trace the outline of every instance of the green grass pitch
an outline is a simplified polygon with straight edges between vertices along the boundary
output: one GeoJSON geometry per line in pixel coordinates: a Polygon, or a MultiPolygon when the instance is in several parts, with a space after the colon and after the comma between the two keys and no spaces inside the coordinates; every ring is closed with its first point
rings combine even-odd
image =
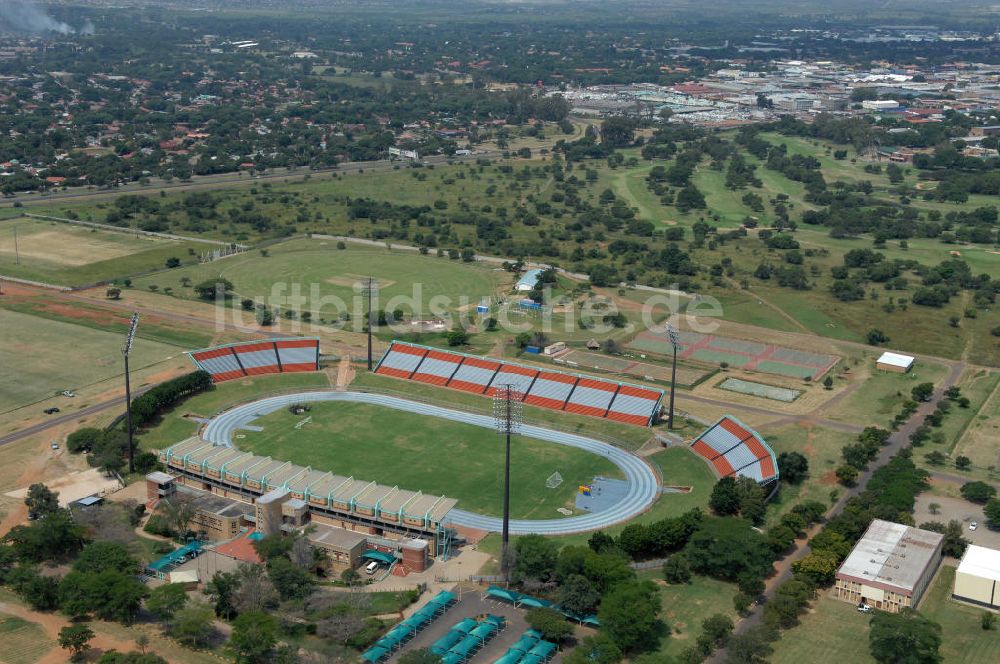
{"type": "MultiPolygon", "coordinates": [[[[314,403],[310,412],[297,416],[284,409],[256,420],[253,425],[264,427],[262,432],[247,431],[233,441],[237,448],[340,474],[459,499],[459,508],[491,515],[502,514],[503,439],[491,429],[364,404],[344,403],[314,403]]],[[[559,518],[558,507],[572,508],[577,485],[588,482],[596,475],[622,477],[617,468],[605,459],[580,450],[516,435],[512,441],[511,482],[511,514],[513,518],[559,518]],[[544,482],[553,472],[560,472],[564,481],[558,488],[548,489],[544,482]]]]}

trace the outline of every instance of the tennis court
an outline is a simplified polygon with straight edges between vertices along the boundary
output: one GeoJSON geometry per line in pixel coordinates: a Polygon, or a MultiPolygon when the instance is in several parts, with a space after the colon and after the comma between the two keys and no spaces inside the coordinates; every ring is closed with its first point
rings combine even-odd
{"type": "Polygon", "coordinates": [[[721,389],[783,402],[789,403],[795,400],[802,392],[798,390],[773,386],[735,378],[727,378],[719,383],[717,387],[721,389]]]}
{"type": "MultiPolygon", "coordinates": [[[[840,358],[834,355],[815,353],[764,343],[681,330],[679,334],[679,359],[715,365],[725,362],[733,368],[771,373],[788,377],[819,379],[835,365],[840,358]]],[[[655,329],[641,332],[626,346],[630,349],[667,356],[672,354],[672,347],[664,330],[655,329]]]]}
{"type": "MultiPolygon", "coordinates": [[[[670,382],[671,368],[669,363],[658,364],[627,358],[574,350],[560,356],[557,362],[571,368],[584,368],[623,374],[647,380],[670,382]]],[[[677,384],[684,386],[694,386],[713,374],[714,370],[679,363],[677,369],[677,384]]]]}

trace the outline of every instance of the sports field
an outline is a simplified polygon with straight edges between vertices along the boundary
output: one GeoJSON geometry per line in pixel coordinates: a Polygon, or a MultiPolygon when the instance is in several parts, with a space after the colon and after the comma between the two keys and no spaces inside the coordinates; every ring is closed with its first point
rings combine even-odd
{"type": "MultiPolygon", "coordinates": [[[[818,379],[833,367],[840,358],[833,355],[813,353],[780,346],[687,331],[681,331],[678,358],[711,364],[725,363],[735,368],[772,373],[789,377],[818,379]]],[[[639,333],[627,346],[632,349],[664,355],[672,354],[672,346],[662,330],[647,330],[639,333]]]]}
{"type": "Polygon", "coordinates": [[[64,223],[23,218],[0,221],[0,274],[29,280],[70,286],[81,285],[165,267],[166,259],[175,257],[185,262],[196,260],[187,252],[190,247],[203,249],[207,245],[142,236],[123,232],[105,231],[64,223]]]}
{"type": "MultiPolygon", "coordinates": [[[[47,319],[0,308],[0,327],[3,331],[3,341],[0,345],[0,394],[1,410],[6,411],[50,397],[64,390],[80,391],[85,388],[106,389],[112,386],[110,380],[123,374],[120,335],[69,323],[47,319]]],[[[139,338],[134,344],[130,362],[133,374],[133,386],[140,385],[146,377],[184,360],[179,357],[180,348],[139,338]]]]}
{"type": "MultiPolygon", "coordinates": [[[[310,412],[297,416],[284,409],[253,421],[264,430],[239,433],[233,443],[240,449],[320,469],[403,488],[455,497],[461,509],[491,515],[501,515],[504,447],[501,437],[486,428],[362,404],[342,403],[314,403],[310,412]]],[[[552,443],[516,436],[512,443],[512,464],[511,517],[516,518],[559,518],[558,507],[573,507],[576,488],[596,476],[622,477],[616,466],[601,457],[552,443]],[[557,471],[564,478],[560,487],[547,489],[545,480],[557,471]]]]}
{"type": "Polygon", "coordinates": [[[793,401],[802,393],[801,390],[790,389],[734,378],[728,378],[717,384],[720,389],[732,391],[742,394],[746,394],[783,402],[789,403],[793,401]]]}
{"type": "Polygon", "coordinates": [[[55,642],[47,637],[43,629],[40,625],[0,612],[0,640],[3,644],[2,654],[0,654],[0,660],[6,664],[31,664],[38,661],[43,655],[56,646],[55,642]]]}
{"type": "Polygon", "coordinates": [[[361,284],[369,274],[378,280],[378,295],[372,307],[385,310],[422,311],[421,317],[431,317],[431,305],[443,310],[454,311],[464,305],[474,307],[483,297],[494,294],[502,283],[510,283],[507,273],[473,263],[464,263],[434,256],[422,256],[414,252],[348,244],[346,249],[338,250],[336,240],[296,239],[268,248],[266,257],[255,251],[209,263],[163,272],[136,280],[135,287],[144,288],[154,285],[161,289],[170,286],[179,297],[194,297],[193,289],[182,285],[181,280],[186,277],[194,284],[211,278],[222,277],[232,281],[237,298],[263,299],[281,308],[294,306],[289,298],[301,298],[300,308],[332,320],[345,308],[353,316],[363,315],[368,302],[360,293],[361,284]]]}

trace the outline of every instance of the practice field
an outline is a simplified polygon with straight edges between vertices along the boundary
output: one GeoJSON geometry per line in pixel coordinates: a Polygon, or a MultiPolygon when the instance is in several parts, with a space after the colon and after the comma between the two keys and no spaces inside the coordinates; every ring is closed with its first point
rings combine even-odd
{"type": "MultiPolygon", "coordinates": [[[[724,361],[734,368],[759,371],[797,378],[809,377],[816,381],[835,365],[839,358],[833,355],[821,354],[787,348],[780,346],[687,331],[679,331],[680,340],[678,358],[718,365],[724,361]]],[[[672,347],[665,333],[660,330],[646,330],[638,334],[627,346],[633,349],[667,356],[672,353],[672,347]]]]}
{"type": "MultiPolygon", "coordinates": [[[[670,382],[671,366],[630,359],[625,357],[617,357],[582,351],[574,350],[560,356],[556,361],[571,368],[590,368],[598,370],[623,374],[649,380],[670,382]]],[[[703,368],[679,364],[677,368],[677,380],[679,385],[690,386],[698,384],[714,372],[703,368]]]]}
{"type": "Polygon", "coordinates": [[[40,625],[0,612],[0,640],[3,644],[3,651],[0,655],[0,660],[6,664],[31,664],[37,661],[57,644],[48,638],[40,625]]]}
{"type": "MultiPolygon", "coordinates": [[[[495,432],[477,426],[360,403],[313,403],[309,412],[297,416],[284,409],[253,421],[264,430],[239,432],[233,442],[237,448],[311,467],[427,493],[442,494],[458,499],[460,509],[490,515],[501,515],[504,450],[503,440],[495,432]]],[[[558,507],[573,508],[576,488],[598,475],[614,478],[622,477],[618,468],[604,458],[580,450],[516,435],[512,442],[511,478],[511,518],[559,518],[558,507]],[[564,480],[557,488],[546,488],[546,479],[557,471],[564,480]]]]}
{"type": "Polygon", "coordinates": [[[183,261],[192,261],[187,248],[199,247],[203,249],[207,245],[156,238],[120,232],[98,230],[70,224],[25,218],[0,221],[0,274],[30,280],[69,286],[85,284],[164,267],[168,258],[175,257],[183,261]]]}
{"type": "Polygon", "coordinates": [[[802,393],[801,390],[790,389],[734,378],[727,378],[719,383],[717,387],[721,389],[783,402],[788,403],[792,402],[802,393]]]}
{"type": "MultiPolygon", "coordinates": [[[[79,390],[87,386],[95,386],[123,374],[121,351],[122,336],[82,326],[0,309],[0,327],[3,331],[3,341],[0,345],[0,399],[6,411],[50,397],[64,390],[79,390]]],[[[178,348],[140,338],[134,345],[131,359],[133,386],[140,385],[144,378],[164,368],[151,366],[178,355],[178,348]]]]}
{"type": "Polygon", "coordinates": [[[507,273],[474,263],[465,263],[403,250],[391,250],[348,243],[346,249],[338,250],[336,240],[298,239],[270,247],[266,257],[255,251],[209,263],[183,268],[138,279],[135,286],[144,288],[154,285],[161,289],[171,287],[178,296],[195,297],[193,290],[180,283],[186,276],[194,285],[209,278],[222,277],[232,281],[237,298],[259,298],[281,308],[294,306],[284,298],[301,298],[300,309],[312,312],[314,319],[323,317],[333,321],[342,310],[354,317],[363,315],[368,299],[360,293],[360,285],[369,274],[380,282],[373,308],[389,311],[400,309],[408,313],[418,309],[423,317],[431,317],[431,298],[439,310],[455,311],[464,305],[474,307],[483,297],[495,294],[502,283],[510,283],[507,273]]]}

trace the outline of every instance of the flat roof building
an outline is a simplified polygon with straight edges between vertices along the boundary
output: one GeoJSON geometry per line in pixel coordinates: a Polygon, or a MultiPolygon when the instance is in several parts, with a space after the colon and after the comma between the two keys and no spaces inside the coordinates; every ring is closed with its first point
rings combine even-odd
{"type": "Polygon", "coordinates": [[[896,613],[902,608],[917,606],[940,562],[944,535],[891,522],[875,519],[837,572],[834,594],[837,598],[856,604],[864,603],[881,610],[896,613]]]}
{"type": "Polygon", "coordinates": [[[1000,551],[974,545],[969,545],[956,572],[953,595],[955,599],[994,609],[1000,609],[1000,551]]]}
{"type": "Polygon", "coordinates": [[[539,279],[543,273],[543,269],[532,269],[525,272],[515,285],[515,289],[520,292],[528,292],[534,290],[537,285],[539,279]]]}
{"type": "Polygon", "coordinates": [[[906,373],[911,370],[915,361],[914,357],[886,351],[880,356],[876,362],[876,366],[878,370],[900,373],[906,373]]]}

